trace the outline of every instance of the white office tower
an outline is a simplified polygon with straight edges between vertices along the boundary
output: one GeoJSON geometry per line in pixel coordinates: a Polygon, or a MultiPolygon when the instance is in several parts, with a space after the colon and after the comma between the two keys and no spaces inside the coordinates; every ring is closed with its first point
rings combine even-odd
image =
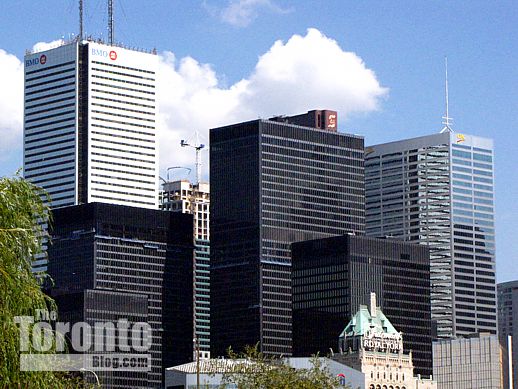
{"type": "Polygon", "coordinates": [[[156,119],[157,114],[156,89],[157,55],[88,41],[77,40],[43,52],[29,53],[25,56],[24,145],[24,177],[46,190],[50,196],[52,208],[92,202],[100,202],[149,208],[158,208],[158,153],[156,119]]]}
{"type": "Polygon", "coordinates": [[[495,238],[494,215],[493,140],[452,132],[445,132],[437,134],[366,147],[366,205],[367,235],[380,237],[387,236],[399,237],[405,240],[429,245],[431,260],[431,297],[432,319],[438,337],[442,338],[480,332],[496,333],[497,328],[495,284],[495,238]]]}

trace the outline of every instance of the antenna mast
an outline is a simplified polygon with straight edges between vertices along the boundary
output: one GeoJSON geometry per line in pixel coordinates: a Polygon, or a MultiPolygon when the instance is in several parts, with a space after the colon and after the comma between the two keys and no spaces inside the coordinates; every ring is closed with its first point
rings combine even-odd
{"type": "Polygon", "coordinates": [[[448,85],[448,68],[447,57],[445,57],[445,116],[442,117],[443,121],[442,124],[446,125],[445,126],[441,131],[441,133],[448,131],[449,132],[453,132],[452,128],[451,127],[451,122],[453,119],[449,117],[449,106],[448,85]]]}
{"type": "Polygon", "coordinates": [[[83,0],[79,0],[79,40],[80,42],[83,38],[83,0]]]}
{"type": "Polygon", "coordinates": [[[114,25],[113,6],[113,0],[108,0],[108,20],[109,40],[109,44],[113,46],[114,38],[114,25]]]}

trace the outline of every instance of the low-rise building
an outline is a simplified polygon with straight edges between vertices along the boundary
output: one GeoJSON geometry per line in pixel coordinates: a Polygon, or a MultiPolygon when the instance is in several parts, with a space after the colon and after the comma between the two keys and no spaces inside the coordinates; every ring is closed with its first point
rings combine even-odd
{"type": "Polygon", "coordinates": [[[438,389],[472,389],[476,388],[493,389],[497,389],[502,388],[502,350],[497,335],[493,335],[488,333],[478,333],[465,338],[439,340],[433,343],[433,368],[434,376],[437,381],[438,389]]]}
{"type": "MultiPolygon", "coordinates": [[[[239,364],[248,363],[254,363],[249,361],[224,359],[205,359],[198,361],[200,363],[192,362],[172,367],[166,369],[165,374],[165,389],[196,389],[199,381],[199,388],[210,389],[235,389],[238,387],[234,384],[227,384],[221,387],[225,373],[235,371],[239,364]]],[[[365,380],[364,374],[350,367],[336,361],[322,357],[318,359],[321,364],[321,368],[326,369],[330,375],[338,378],[340,387],[355,389],[366,389],[364,384],[365,380]]],[[[295,369],[309,369],[313,368],[313,358],[301,357],[299,358],[285,358],[285,363],[295,369]]]]}

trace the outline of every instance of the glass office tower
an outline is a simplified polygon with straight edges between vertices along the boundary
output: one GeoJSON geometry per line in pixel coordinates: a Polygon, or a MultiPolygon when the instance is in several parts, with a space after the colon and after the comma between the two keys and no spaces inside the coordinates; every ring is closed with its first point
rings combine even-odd
{"type": "Polygon", "coordinates": [[[252,121],[214,129],[210,131],[211,160],[211,347],[214,356],[225,354],[226,347],[231,346],[236,349],[259,342],[260,348],[264,353],[290,355],[292,351],[291,255],[290,246],[291,242],[341,235],[348,232],[364,234],[364,139],[360,137],[336,132],[336,111],[312,111],[306,115],[252,121]]]}
{"type": "Polygon", "coordinates": [[[493,140],[458,133],[444,132],[438,134],[366,147],[366,234],[372,236],[391,236],[429,245],[431,254],[431,305],[435,336],[448,337],[480,332],[496,333],[495,256],[493,150],[493,140]]]}

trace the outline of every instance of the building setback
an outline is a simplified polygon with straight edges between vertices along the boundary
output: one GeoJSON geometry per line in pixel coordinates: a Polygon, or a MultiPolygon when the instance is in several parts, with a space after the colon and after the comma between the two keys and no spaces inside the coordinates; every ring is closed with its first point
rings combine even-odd
{"type": "Polygon", "coordinates": [[[518,388],[518,300],[518,281],[511,281],[497,284],[498,302],[498,333],[501,345],[505,348],[506,352],[505,358],[506,364],[504,371],[505,380],[504,381],[504,389],[511,388],[518,388]],[[511,351],[512,369],[513,373],[512,378],[513,386],[509,386],[509,372],[507,366],[509,362],[508,355],[509,352],[508,337],[512,336],[511,345],[511,351]]]}
{"type": "Polygon", "coordinates": [[[309,356],[318,352],[322,355],[327,355],[331,349],[337,351],[337,339],[344,327],[361,305],[367,303],[371,292],[377,293],[379,305],[392,324],[402,332],[406,353],[412,350],[415,372],[429,377],[432,372],[432,365],[430,303],[430,275],[429,252],[428,247],[391,239],[381,239],[350,235],[344,235],[292,244],[293,320],[293,350],[295,356],[309,356]]]}
{"type": "Polygon", "coordinates": [[[195,300],[194,298],[196,340],[199,346],[199,353],[201,358],[210,358],[210,185],[206,183],[191,184],[187,179],[177,181],[165,182],[161,194],[161,209],[173,212],[179,212],[192,214],[194,223],[193,230],[195,250],[194,254],[195,268],[195,300]]]}
{"type": "Polygon", "coordinates": [[[96,322],[116,322],[120,319],[127,319],[130,323],[147,322],[152,328],[151,367],[150,372],[124,371],[97,371],[105,388],[126,387],[144,387],[163,388],[163,369],[192,359],[193,314],[192,309],[192,216],[132,207],[95,203],[56,209],[53,213],[52,242],[48,249],[49,261],[48,272],[54,283],[48,292],[56,300],[61,320],[73,322],[84,321],[92,325],[96,322]]]}
{"type": "Polygon", "coordinates": [[[494,183],[493,176],[493,140],[452,132],[444,132],[437,134],[366,147],[366,234],[375,237],[394,236],[410,242],[425,244],[430,247],[431,269],[431,302],[434,336],[441,338],[457,337],[479,332],[497,333],[495,275],[494,183]]]}
{"type": "Polygon", "coordinates": [[[292,350],[291,257],[290,246],[292,242],[331,236],[352,232],[364,234],[364,187],[363,138],[336,132],[336,117],[331,121],[332,111],[311,111],[308,116],[329,124],[323,130],[293,124],[290,117],[281,117],[268,120],[255,120],[210,130],[210,167],[212,199],[211,211],[211,347],[214,356],[223,355],[228,346],[238,349],[259,342],[261,350],[267,354],[290,355],[292,350]]]}

